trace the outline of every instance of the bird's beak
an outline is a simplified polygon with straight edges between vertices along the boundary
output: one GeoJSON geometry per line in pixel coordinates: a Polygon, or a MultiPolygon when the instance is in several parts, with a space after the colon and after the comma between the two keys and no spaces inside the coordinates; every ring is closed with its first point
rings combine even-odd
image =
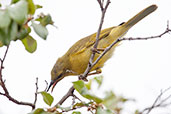
{"type": "Polygon", "coordinates": [[[56,85],[60,80],[55,80],[57,81],[51,81],[49,86],[47,90],[47,93],[51,87],[52,86],[51,92],[53,92],[53,90],[56,85]]]}
{"type": "Polygon", "coordinates": [[[52,80],[51,81],[47,90],[47,93],[51,87],[52,86],[51,92],[53,92],[53,90],[56,85],[60,80],[64,78],[64,76],[62,76],[62,74],[58,76],[55,80],[56,81],[52,80]]]}
{"type": "Polygon", "coordinates": [[[51,87],[54,83],[54,81],[51,81],[49,85],[47,91],[46,89],[47,93],[51,87]]]}

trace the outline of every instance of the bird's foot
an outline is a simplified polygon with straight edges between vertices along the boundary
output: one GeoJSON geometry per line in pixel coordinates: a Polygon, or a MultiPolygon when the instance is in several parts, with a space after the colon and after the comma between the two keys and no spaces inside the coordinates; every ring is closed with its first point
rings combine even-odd
{"type": "Polygon", "coordinates": [[[100,51],[104,51],[106,49],[104,48],[92,48],[91,50],[92,52],[100,54],[100,51]]]}
{"type": "Polygon", "coordinates": [[[80,79],[78,80],[82,80],[87,82],[89,80],[85,77],[82,76],[84,75],[80,75],[78,78],[80,79]]]}

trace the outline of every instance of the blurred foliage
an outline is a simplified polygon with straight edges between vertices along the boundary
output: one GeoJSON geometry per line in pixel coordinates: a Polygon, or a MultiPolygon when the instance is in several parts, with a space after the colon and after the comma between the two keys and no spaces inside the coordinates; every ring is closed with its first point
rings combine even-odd
{"type": "Polygon", "coordinates": [[[74,112],[71,113],[73,114],[80,114],[82,113],[78,111],[74,111],[74,112]]]}
{"type": "MultiPolygon", "coordinates": [[[[88,83],[83,82],[85,81],[80,80],[73,82],[74,87],[76,90],[80,95],[88,100],[88,102],[78,100],[78,102],[74,101],[74,105],[73,103],[71,106],[67,107],[58,106],[55,112],[48,112],[48,110],[44,111],[46,110],[42,108],[39,108],[28,114],[62,114],[67,112],[70,111],[84,107],[86,107],[88,111],[90,111],[96,114],[120,114],[123,108],[123,104],[129,100],[121,96],[116,95],[113,91],[105,91],[104,97],[102,98],[94,94],[91,88],[92,84],[94,86],[96,82],[97,89],[101,89],[98,87],[101,87],[103,80],[103,76],[99,76],[97,77],[92,78],[94,79],[90,79],[88,83]]],[[[41,92],[42,95],[44,99],[44,102],[50,106],[52,104],[53,100],[52,101],[53,97],[50,94],[45,92],[41,92]]],[[[77,111],[73,111],[72,114],[81,114],[81,112],[77,111]]]]}
{"type": "Polygon", "coordinates": [[[53,23],[51,16],[48,14],[49,15],[45,15],[42,13],[34,19],[35,13],[37,9],[42,8],[42,6],[40,5],[34,4],[33,0],[12,0],[10,5],[5,7],[6,8],[1,8],[1,5],[0,8],[0,47],[9,45],[12,42],[10,41],[15,41],[20,40],[24,46],[27,51],[31,53],[35,52],[37,48],[37,43],[35,39],[31,35],[32,29],[30,28],[33,28],[34,32],[40,37],[45,40],[47,40],[46,39],[48,35],[47,25],[53,25],[54,21],[53,23]]]}
{"type": "Polygon", "coordinates": [[[41,108],[39,108],[34,110],[30,113],[27,114],[55,114],[57,113],[49,112],[48,112],[41,108]]]}
{"type": "Polygon", "coordinates": [[[85,85],[84,81],[80,80],[79,81],[73,82],[74,86],[74,87],[77,91],[77,92],[81,93],[79,94],[86,98],[90,100],[92,100],[97,103],[101,103],[102,101],[102,99],[93,94],[90,90],[89,91],[85,85]]]}
{"type": "Polygon", "coordinates": [[[116,114],[111,111],[112,110],[101,108],[103,107],[98,107],[96,111],[96,114],[116,114]]]}

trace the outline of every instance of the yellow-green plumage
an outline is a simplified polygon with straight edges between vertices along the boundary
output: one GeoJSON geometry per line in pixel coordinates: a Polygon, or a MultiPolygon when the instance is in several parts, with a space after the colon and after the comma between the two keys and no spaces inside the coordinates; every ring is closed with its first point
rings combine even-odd
{"type": "MultiPolygon", "coordinates": [[[[91,49],[92,49],[94,44],[96,40],[96,33],[93,34],[82,39],[81,39],[74,44],[63,56],[58,59],[53,68],[51,72],[51,79],[52,81],[50,86],[49,87],[52,85],[55,86],[58,81],[67,76],[74,75],[78,75],[84,73],[84,72],[87,67],[90,57],[92,53],[91,49]]],[[[100,34],[98,48],[106,48],[119,38],[126,34],[127,31],[134,25],[142,19],[157,9],[157,6],[155,5],[151,5],[140,12],[125,23],[121,25],[113,27],[112,27],[102,30],[100,34]]],[[[118,44],[114,45],[111,50],[106,53],[102,58],[91,70],[92,71],[100,68],[103,67],[104,63],[111,57],[114,50],[117,45],[118,47],[118,44]]],[[[100,54],[96,54],[94,60],[96,60],[99,55],[100,54]]]]}
{"type": "MultiPolygon", "coordinates": [[[[69,56],[70,63],[73,71],[79,74],[82,74],[85,70],[88,64],[89,60],[90,57],[92,53],[91,49],[92,49],[95,42],[96,33],[95,33],[91,35],[82,39],[77,42],[70,48],[66,54],[69,56]],[[77,62],[80,64],[75,64],[77,62]],[[83,45],[80,45],[81,44],[83,45]]],[[[112,28],[109,28],[102,30],[99,38],[100,39],[99,43],[98,48],[104,48],[108,47],[111,43],[109,38],[106,37],[108,36],[110,32],[114,27],[110,27],[112,28]]],[[[100,68],[102,67],[104,63],[107,59],[106,57],[108,56],[109,59],[109,55],[111,55],[112,50],[109,51],[111,52],[109,52],[98,62],[96,66],[95,66],[90,70],[92,71],[96,69],[98,68],[96,67],[100,68]]],[[[99,55],[100,54],[98,54],[97,53],[94,59],[95,61],[96,59],[99,55]]]]}

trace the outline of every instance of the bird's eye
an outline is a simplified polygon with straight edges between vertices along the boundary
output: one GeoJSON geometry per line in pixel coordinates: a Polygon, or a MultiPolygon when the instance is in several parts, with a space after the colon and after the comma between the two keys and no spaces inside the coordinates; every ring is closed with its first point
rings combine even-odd
{"type": "Polygon", "coordinates": [[[58,79],[62,77],[63,75],[63,73],[59,74],[61,75],[58,75],[57,79],[58,77],[58,79]]]}

